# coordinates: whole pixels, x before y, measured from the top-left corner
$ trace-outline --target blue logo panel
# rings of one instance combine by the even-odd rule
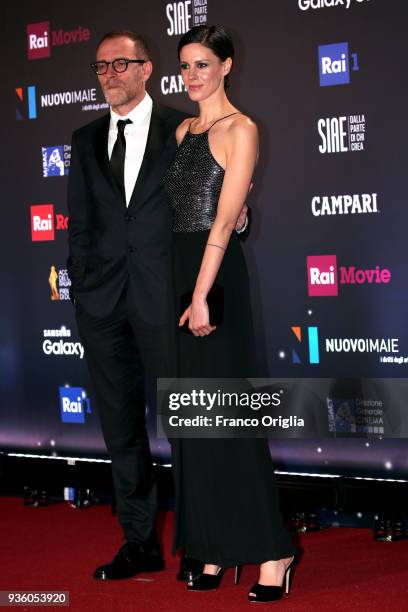
[[[53,146],[49,147],[42,147],[43,171],[43,178],[54,176],[63,176],[68,173],[66,170],[64,163],[64,155],[63,146]]]
[[[89,400],[84,397],[84,393],[82,387],[59,387],[61,418],[63,423],[76,423],[85,424],[85,411],[90,412]]]
[[[341,43],[318,46],[319,69],[320,86],[329,86],[346,84],[350,84],[350,69],[348,43],[344,42]]]

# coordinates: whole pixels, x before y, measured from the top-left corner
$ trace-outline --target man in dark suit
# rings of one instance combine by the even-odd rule
[[[183,113],[154,104],[144,88],[153,70],[148,49],[141,36],[129,31],[115,31],[104,36],[97,48],[96,61],[93,65],[106,99],[111,108],[110,113],[75,131],[72,140],[72,156],[68,188],[69,228],[69,252],[68,265],[77,322],[93,385],[104,437],[112,462],[112,471],[119,518],[126,540],[111,563],[98,567],[93,576],[98,579],[128,578],[141,571],[160,571],[164,565],[155,530],[157,507],[157,493],[145,423],[144,377],[170,376],[168,341],[166,318],[169,295],[169,248],[171,236],[168,204],[163,185],[163,177],[176,150],[175,129],[185,117]]]

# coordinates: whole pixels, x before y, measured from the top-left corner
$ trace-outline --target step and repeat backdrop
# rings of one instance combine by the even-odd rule
[[[330,472],[367,472],[394,477],[408,470],[407,390],[408,357],[407,138],[408,83],[406,77],[408,6],[405,0],[193,0],[179,2],[118,0],[114,3],[102,0],[95,5],[74,0],[64,5],[46,0],[21,4],[6,0],[2,5],[3,118],[0,330],[1,372],[0,449],[42,454],[106,456],[95,405],[69,297],[70,280],[66,270],[68,217],[66,203],[72,130],[109,111],[90,67],[98,40],[109,30],[126,27],[143,33],[153,49],[154,71],[148,89],[156,101],[196,114],[179,75],[176,49],[180,35],[196,24],[223,24],[232,34],[237,48],[230,92],[231,100],[259,124],[262,149],[249,202],[253,209],[253,227],[245,248],[250,271],[257,352],[262,375],[295,380],[292,387],[306,413],[314,393],[302,392],[304,379],[328,379],[326,436],[319,439],[274,439],[270,444],[277,465]],[[169,445],[155,436],[155,415],[149,414],[152,451],[162,461],[168,461]]]

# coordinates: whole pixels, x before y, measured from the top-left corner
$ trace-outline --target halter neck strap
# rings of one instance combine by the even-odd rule
[[[194,135],[202,134],[210,131],[211,128],[218,122],[223,120],[224,119],[237,114],[241,114],[240,111],[236,111],[225,116],[221,117],[212,123],[209,128],[208,128],[202,132],[200,132],[196,134],[192,133]],[[191,133],[190,129],[193,122],[196,118],[193,118],[190,122],[188,128],[188,132]]]

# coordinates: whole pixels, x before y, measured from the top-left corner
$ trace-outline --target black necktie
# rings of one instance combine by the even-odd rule
[[[116,141],[113,148],[110,160],[110,165],[116,181],[124,197],[126,197],[124,181],[124,169],[126,150],[126,141],[124,131],[126,125],[133,122],[129,119],[125,120],[117,120],[117,128],[118,132]]]

